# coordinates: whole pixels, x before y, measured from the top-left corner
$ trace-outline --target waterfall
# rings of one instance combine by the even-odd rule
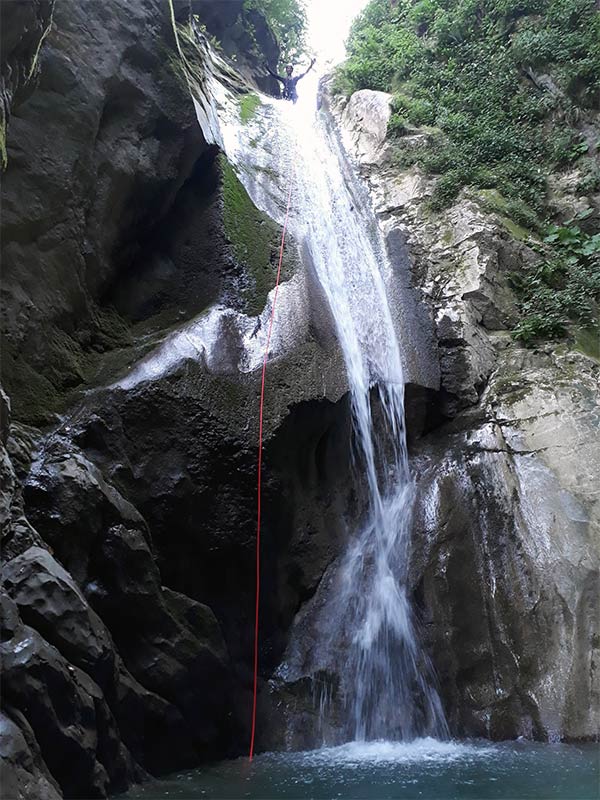
[[[406,586],[411,515],[414,493],[408,462],[404,413],[404,383],[401,353],[386,290],[385,273],[391,270],[366,192],[348,164],[337,135],[326,116],[281,103],[276,110],[277,147],[283,148],[293,182],[294,233],[307,251],[330,308],[346,366],[353,415],[355,476],[358,488],[366,497],[366,512],[358,530],[350,531],[347,550],[337,567],[315,627],[319,632],[313,652],[302,656],[307,673],[330,669],[342,676],[346,713],[345,737],[356,739],[411,739],[421,735],[447,736],[447,729],[439,698],[431,683],[430,667],[419,646]]]
[[[320,602],[311,604],[310,644],[293,633],[278,675],[288,682],[311,675],[317,685],[322,674],[338,676],[344,702],[342,738],[358,740],[388,739],[407,740],[426,735],[445,737],[448,731],[427,658],[419,646],[407,585],[411,515],[414,493],[407,455],[402,357],[386,287],[393,273],[366,190],[349,164],[329,116],[316,112],[308,78],[302,85],[305,100],[295,105],[266,98],[251,122],[240,126],[234,101],[215,80],[210,89],[218,99],[219,111],[196,107],[204,130],[220,119],[215,141],[224,149],[256,203],[276,219],[282,218],[282,201],[292,180],[292,209],[289,226],[296,241],[300,243],[327,300],[345,363],[352,407],[354,468],[357,495],[364,497],[365,511],[360,521],[349,528],[347,550],[327,571],[317,592]],[[324,686],[315,699],[324,719],[330,714],[330,687]],[[274,335],[288,323],[278,308]]]

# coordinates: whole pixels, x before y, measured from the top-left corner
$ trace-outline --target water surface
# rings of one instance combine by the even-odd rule
[[[597,800],[599,796],[599,750],[597,744],[575,745],[511,742],[496,744],[485,742],[441,742],[431,739],[423,739],[411,743],[389,742],[350,743],[339,747],[296,753],[268,753],[256,757],[252,763],[242,758],[175,775],[167,779],[137,787],[125,797],[143,800],[195,800],[200,797],[215,800],[250,798],[257,800],[301,799],[326,800],[343,799],[390,800],[501,800]]]

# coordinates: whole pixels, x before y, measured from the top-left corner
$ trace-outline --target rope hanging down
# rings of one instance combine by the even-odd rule
[[[259,412],[258,464],[257,479],[257,524],[256,547],[256,588],[255,611],[254,652],[253,683],[253,696],[251,734],[249,753],[249,760],[253,760],[256,725],[258,674],[259,613],[260,607],[260,544],[261,522],[261,484],[262,462],[263,415],[266,369],[273,324],[279,287],[285,239],[289,214],[292,190],[292,181],[290,177],[285,216],[282,232],[273,300],[263,360]]]

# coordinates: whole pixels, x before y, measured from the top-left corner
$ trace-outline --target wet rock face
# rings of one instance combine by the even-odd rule
[[[420,489],[413,561],[416,594],[423,613],[424,638],[429,642],[452,720],[459,731],[502,739],[521,735],[544,739],[593,737],[600,721],[598,666],[599,513],[593,487],[600,464],[594,441],[597,435],[598,369],[582,356],[504,351],[484,396],[485,416],[474,417],[468,429],[450,431],[436,442],[424,439],[418,450],[416,469]]]
[[[48,768],[68,796],[83,796],[103,797],[111,790],[123,788],[131,768],[127,752],[121,747],[114,719],[103,702],[102,692],[87,674],[72,665],[34,630],[21,622],[16,605],[7,596],[2,597],[3,622],[2,646],[4,684],[3,688],[5,703],[10,707],[27,710],[27,720],[33,731]]]
[[[62,796],[60,789],[48,770],[41,757],[37,743],[29,726],[20,713],[15,715],[21,724],[21,728],[5,713],[0,713],[0,779],[5,797],[42,797],[51,800],[59,800]]]

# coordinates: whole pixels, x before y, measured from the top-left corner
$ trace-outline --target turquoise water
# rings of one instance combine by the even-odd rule
[[[514,742],[495,744],[484,742],[439,742],[428,738],[408,743],[389,742],[352,743],[338,747],[298,753],[271,753],[260,755],[251,763],[242,758],[179,774],[138,787],[125,796],[142,800],[195,800],[203,797],[212,800],[236,800],[241,797],[262,800],[296,799],[329,800],[340,798],[347,800],[495,800],[595,800],[599,799],[599,745],[573,745]]]

